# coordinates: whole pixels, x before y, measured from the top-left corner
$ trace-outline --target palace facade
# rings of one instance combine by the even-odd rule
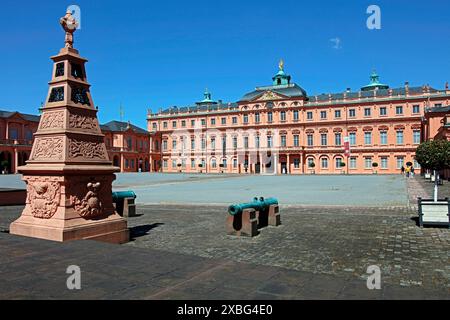
[[[150,171],[149,155],[150,143],[150,134],[145,130],[126,122],[116,121],[112,121],[100,126],[102,132],[105,136],[105,143],[110,159],[116,167],[120,167],[121,172],[140,172]],[[0,168],[2,173],[17,173],[17,166],[25,165],[25,161],[29,159],[31,153],[33,140],[33,134],[37,131],[39,124],[40,116],[36,115],[26,114],[18,112],[0,111]]]
[[[442,138],[449,139],[450,91],[447,84],[444,90],[436,90],[428,85],[413,87],[406,83],[403,87],[393,88],[380,82],[376,71],[371,74],[369,84],[356,91],[347,90],[334,94],[308,95],[304,89],[291,81],[291,76],[285,73],[284,66],[280,62],[279,71],[272,79],[272,85],[258,87],[243,96],[238,102],[228,103],[212,100],[210,92],[206,91],[203,100],[187,107],[173,107],[147,115],[148,129],[151,133],[150,162],[154,171],[171,172],[298,174],[339,174],[343,173],[356,174],[395,174],[409,162],[416,168],[420,168],[414,157],[417,146],[425,139]]]

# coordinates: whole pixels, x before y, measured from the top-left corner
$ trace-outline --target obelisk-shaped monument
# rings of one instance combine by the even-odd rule
[[[80,239],[89,239],[117,243],[127,242],[129,238],[127,222],[115,212],[112,201],[112,183],[119,168],[113,166],[109,159],[104,141],[104,136],[101,132],[97,117],[97,112],[90,93],[90,86],[87,81],[85,67],[86,59],[82,58],[73,46],[73,37],[77,24],[69,10],[60,22],[66,33],[65,45],[56,56],[51,57],[54,63],[47,99],[43,108],[38,129],[34,136],[34,141],[30,157],[25,166],[18,167],[27,185],[27,194],[26,205],[20,218],[13,222],[10,227],[11,234],[61,241]]]

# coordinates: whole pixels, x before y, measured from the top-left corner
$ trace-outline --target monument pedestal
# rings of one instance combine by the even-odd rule
[[[26,164],[18,169],[27,185],[26,205],[20,218],[13,222],[10,227],[11,234],[61,241],[81,239],[90,239],[116,243],[124,243],[130,239],[126,221],[115,212],[112,201],[112,183],[115,178],[114,172],[119,172],[119,168],[113,167],[108,155],[97,117],[97,110],[94,106],[86,76],[85,64],[87,60],[78,55],[78,51],[72,47],[74,27],[76,23],[69,10],[60,21],[66,33],[66,45],[56,56],[50,57],[54,62],[52,79],[49,83],[49,90],[45,106],[43,107],[38,129],[34,136],[34,141],[30,157]]]

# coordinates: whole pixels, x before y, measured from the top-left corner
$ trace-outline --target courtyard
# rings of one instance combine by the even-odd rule
[[[142,173],[138,174],[119,174],[113,186],[114,190],[134,190],[137,195],[137,216],[128,218],[132,241],[124,245],[107,245],[92,241],[80,241],[64,244],[14,236],[7,233],[9,224],[20,215],[22,206],[0,207],[0,244],[4,253],[0,259],[0,269],[9,271],[1,274],[15,290],[0,293],[0,297],[33,297],[40,295],[49,298],[57,296],[76,298],[222,299],[234,298],[301,299],[353,298],[360,299],[423,299],[448,298],[450,291],[450,230],[445,228],[418,228],[414,197],[431,195],[432,185],[417,177],[410,179],[400,176],[265,176],[154,174]],[[241,238],[226,235],[225,224],[227,204],[251,200],[254,195],[279,198],[282,226],[263,228],[255,238]],[[69,263],[82,264],[86,274],[84,291],[73,293],[63,289],[65,277],[48,266],[48,262],[56,263],[56,256],[61,257],[61,268]],[[366,286],[367,268],[370,264],[380,266],[383,290],[368,290]],[[42,271],[49,282],[41,287],[35,286],[25,292],[21,288],[30,283],[40,283],[29,270],[29,264]],[[0,176],[0,186],[23,187],[19,176]],[[111,284],[99,270],[114,276],[117,281]],[[447,182],[441,189],[441,196],[449,195]]]

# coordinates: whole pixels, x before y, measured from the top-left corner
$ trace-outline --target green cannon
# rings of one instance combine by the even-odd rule
[[[278,205],[278,200],[275,198],[270,198],[264,199],[264,197],[260,197],[259,200],[256,196],[252,202],[237,204],[230,205],[228,208],[228,213],[231,215],[235,215],[240,214],[242,213],[244,209],[253,209],[257,211],[266,211],[269,207],[271,205]]]
[[[118,214],[124,217],[130,217],[135,216],[136,212],[136,207],[135,203],[136,195],[133,191],[129,190],[125,191],[122,191],[112,192],[112,199],[114,204],[115,202],[115,208]]]
[[[131,198],[135,199],[136,198],[136,194],[132,191],[130,190],[126,190],[128,191],[122,191],[112,192],[112,199],[114,203],[115,203],[122,200],[126,198]]]

